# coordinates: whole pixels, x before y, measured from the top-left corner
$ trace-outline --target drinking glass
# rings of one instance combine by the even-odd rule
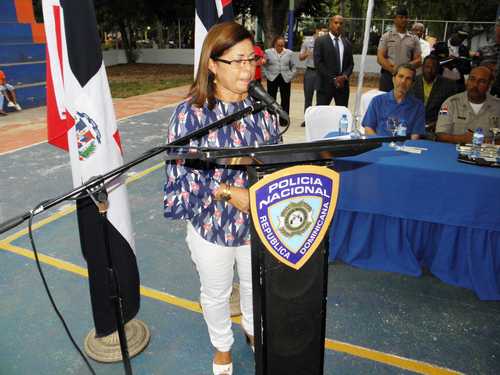
[[[395,136],[397,131],[398,125],[398,121],[397,119],[393,117],[388,117],[386,123],[386,129],[390,132],[391,132],[393,137]],[[395,148],[396,146],[395,142],[392,141],[389,145],[389,147]]]

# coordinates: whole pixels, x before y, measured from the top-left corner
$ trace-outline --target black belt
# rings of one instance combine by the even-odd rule
[[[311,70],[317,70],[315,68],[307,67],[306,68],[306,69]]]

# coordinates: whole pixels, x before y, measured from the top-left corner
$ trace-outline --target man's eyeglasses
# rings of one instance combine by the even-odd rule
[[[230,65],[231,67],[238,68],[242,68],[245,64],[246,63],[251,64],[249,65],[254,66],[261,60],[261,56],[254,56],[254,57],[247,59],[242,59],[228,60],[217,58],[213,60],[217,61]]]

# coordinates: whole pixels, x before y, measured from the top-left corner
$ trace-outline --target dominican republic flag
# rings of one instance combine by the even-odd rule
[[[47,115],[49,143],[69,150],[74,187],[79,186],[95,176],[101,175],[123,164],[121,144],[98,35],[95,13],[92,0],[42,0],[47,45]],[[106,184],[109,202],[106,220],[100,216],[96,206],[88,196],[77,200],[77,214],[82,252],[88,266],[90,295],[97,336],[107,336],[117,330],[114,308],[109,296],[114,293],[107,270],[108,260],[104,239],[106,231],[109,239],[112,263],[118,278],[118,287],[122,300],[125,322],[131,320],[138,312],[140,303],[139,288],[139,276],[135,254],[127,192],[123,177]]]
[[[199,60],[204,39],[209,29],[214,25],[221,22],[233,20],[234,17],[231,0],[196,0],[195,7],[196,5],[195,18],[195,43],[194,66],[194,76],[196,76]]]

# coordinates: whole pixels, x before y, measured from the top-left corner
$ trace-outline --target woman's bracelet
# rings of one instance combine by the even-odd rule
[[[231,199],[232,195],[230,188],[231,188],[231,185],[227,184],[225,184],[225,187],[221,189],[218,195],[220,200],[228,201]]]

